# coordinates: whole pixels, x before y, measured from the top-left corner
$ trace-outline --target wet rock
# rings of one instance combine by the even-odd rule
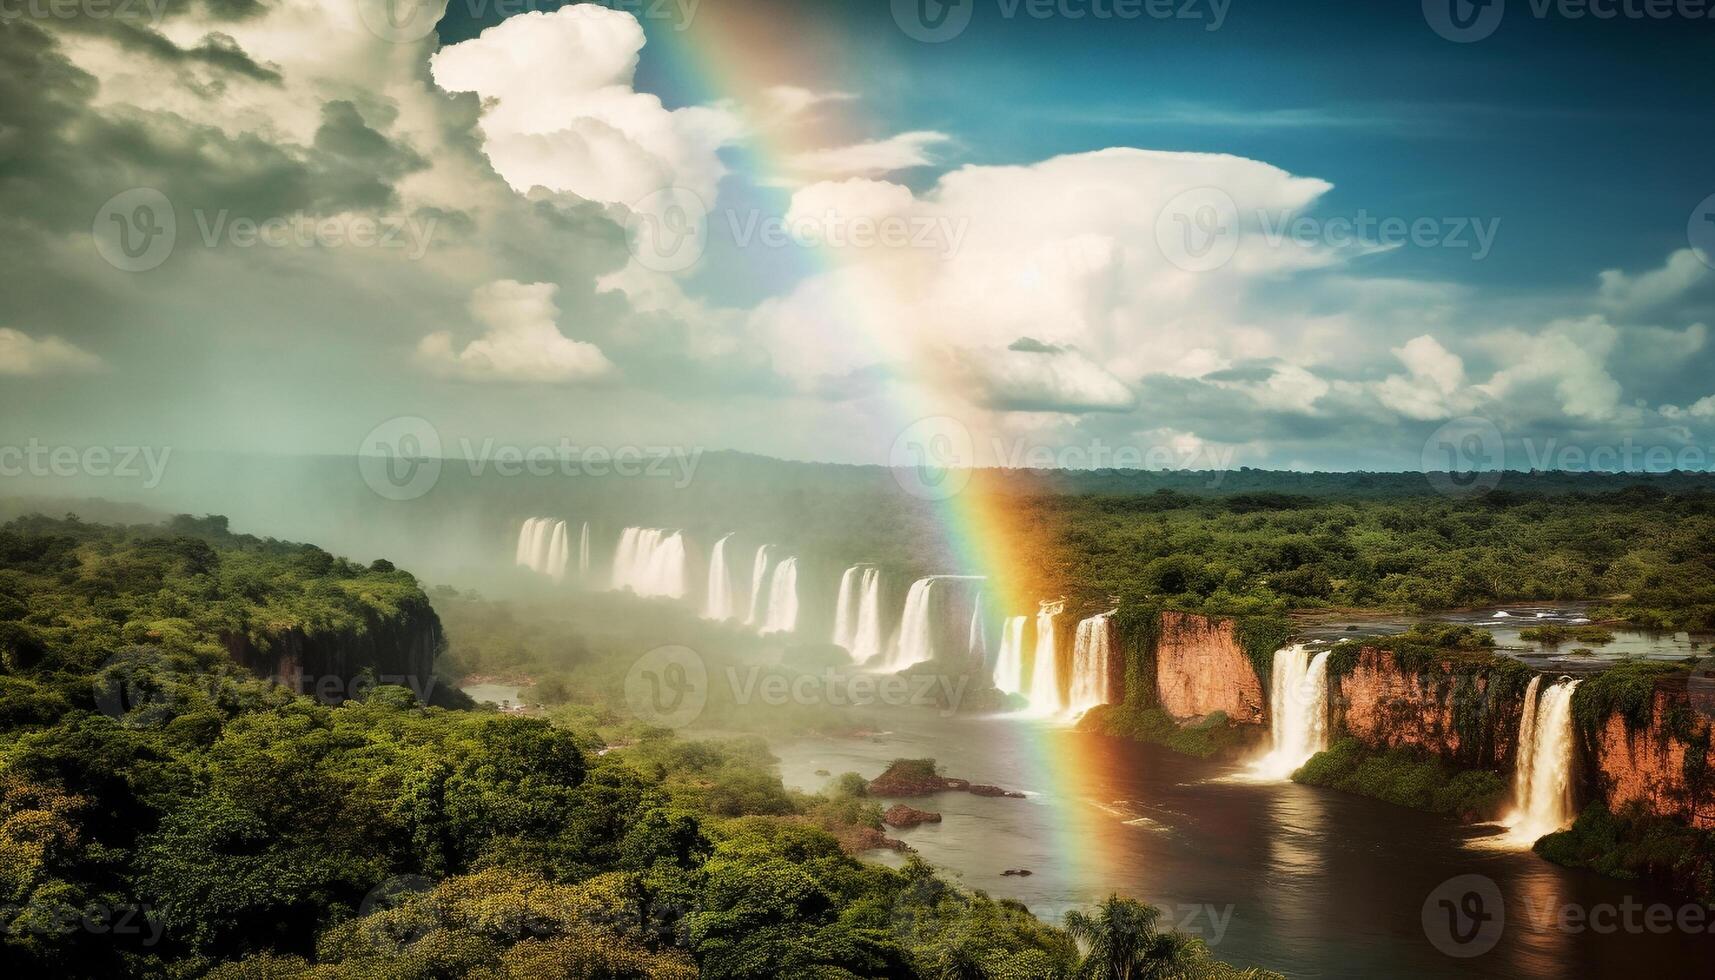
[[[886,825],[901,829],[910,829],[924,823],[938,823],[942,821],[942,814],[935,812],[919,810],[904,804],[895,804],[883,814],[882,820]]]

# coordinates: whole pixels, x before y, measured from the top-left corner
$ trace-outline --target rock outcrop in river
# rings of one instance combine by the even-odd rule
[[[867,784],[867,794],[872,797],[891,798],[924,796],[946,791],[964,791],[978,796],[1024,798],[1024,794],[985,784],[973,784],[967,780],[939,775],[933,759],[899,759],[890,764],[885,771]]]

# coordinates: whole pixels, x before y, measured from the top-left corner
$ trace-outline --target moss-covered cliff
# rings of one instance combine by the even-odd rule
[[[229,661],[299,692],[338,702],[372,681],[409,687],[426,701],[431,693],[434,661],[443,644],[439,620],[415,578],[382,560],[362,567],[315,547],[232,534],[223,518],[178,518],[166,526],[115,527],[35,517],[18,519],[0,528],[0,669],[11,676],[53,686],[60,678],[87,675],[144,650],[186,671],[214,669]],[[73,705],[87,702],[88,691],[73,684],[67,691]]]

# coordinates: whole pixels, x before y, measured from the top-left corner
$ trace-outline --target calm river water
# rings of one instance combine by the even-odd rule
[[[932,710],[900,708],[886,712],[884,735],[780,741],[775,747],[787,785],[812,792],[845,770],[875,777],[894,758],[935,757],[945,774],[1030,792],[1029,799],[982,798],[953,792],[909,802],[944,814],[944,822],[895,833],[946,874],[997,897],[1018,899],[1049,920],[1115,891],[1156,904],[1173,924],[1204,937],[1220,957],[1236,964],[1265,966],[1293,977],[1707,977],[1715,974],[1715,936],[1697,912],[1696,928],[1660,927],[1684,905],[1656,890],[1557,867],[1528,854],[1472,845],[1482,831],[1442,818],[1362,798],[1288,783],[1244,783],[1239,766],[1192,759],[1149,746],[1008,718],[944,718]],[[1601,932],[1563,915],[1568,907],[1607,927],[1611,908],[1617,931]],[[1030,869],[1029,877],[1002,875],[1006,869]],[[876,860],[899,861],[891,852],[876,852]]]

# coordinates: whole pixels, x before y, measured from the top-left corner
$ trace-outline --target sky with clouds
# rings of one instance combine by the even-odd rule
[[[900,430],[922,414],[958,419],[987,463],[1006,445],[1167,447],[1183,463],[1331,469],[1413,469],[1436,432],[1485,418],[1515,446],[1715,446],[1715,102],[1715,19],[1573,18],[1564,5],[1511,2],[1484,34],[1450,39],[1435,5],[989,0],[828,3],[763,0],[628,0],[568,6],[513,0],[137,0],[0,16],[0,441],[349,454],[374,427],[400,415],[430,419],[445,441],[695,446],[840,462],[885,462]]]

